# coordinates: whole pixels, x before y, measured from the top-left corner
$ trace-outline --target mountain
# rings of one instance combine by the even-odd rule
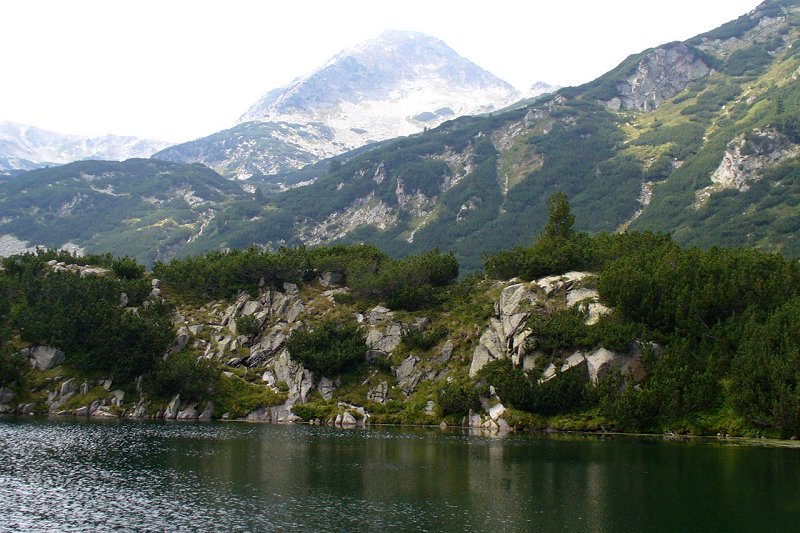
[[[627,228],[670,232],[681,242],[693,245],[751,245],[799,256],[800,194],[800,86],[797,73],[800,66],[800,3],[796,0],[769,0],[747,15],[688,41],[670,43],[632,55],[607,74],[583,86],[562,89],[522,107],[489,116],[459,118],[434,129],[390,143],[333,166],[313,184],[275,196],[257,223],[229,224],[222,233],[208,232],[194,244],[194,251],[206,247],[366,241],[399,256],[435,247],[454,251],[467,269],[481,268],[481,255],[527,242],[544,225],[547,196],[558,189],[568,194],[580,230],[613,232]]]
[[[201,235],[196,225],[156,253],[143,239],[112,239],[115,253],[129,253],[147,261],[173,253],[184,254],[254,245],[275,249],[286,245],[367,242],[397,257],[426,251],[434,247],[455,253],[465,271],[480,270],[483,255],[530,242],[546,221],[546,198],[555,191],[566,192],[576,218],[576,229],[594,233],[629,229],[668,232],[682,244],[710,247],[714,245],[750,246],[800,257],[800,160],[800,0],[768,0],[741,18],[687,41],[669,43],[631,55],[608,73],[582,86],[565,88],[491,114],[456,118],[423,132],[343,154],[296,171],[285,171],[274,177],[282,184],[307,184],[277,193],[278,186],[258,180],[246,182],[247,191],[262,192],[257,201],[233,184],[226,196],[214,201],[214,223],[205,225]],[[44,242],[46,230],[21,220],[0,225],[2,233],[33,242]],[[23,191],[9,189],[7,184],[0,188],[6,208],[25,205]],[[106,241],[92,237],[90,228],[78,230],[82,242],[99,252]],[[61,173],[58,168],[38,171],[43,184]],[[244,122],[236,128],[279,127],[273,122]],[[49,209],[57,212],[76,195],[66,193]],[[175,165],[173,173],[195,172],[196,166]],[[130,229],[119,220],[103,230],[109,236],[115,223],[121,231]],[[66,232],[72,219],[59,219],[58,232]],[[70,239],[60,238],[49,241],[58,246]],[[42,229],[39,237],[30,236],[37,227]]]
[[[171,143],[134,137],[110,135],[91,137],[61,134],[26,125],[3,121],[0,125],[0,172],[20,170],[29,170],[45,166],[68,163],[73,161],[90,159],[109,160],[119,160],[148,157],[154,153],[167,147]]]
[[[0,183],[0,246],[5,255],[38,246],[107,252],[117,255],[132,255],[148,263],[170,257],[204,231],[214,218],[219,205],[236,206],[244,210],[252,197],[237,184],[200,165],[183,165],[146,159],[132,159],[121,162],[95,161],[80,161],[61,166],[30,171]]]
[[[357,136],[351,145],[417,132],[424,126],[437,121],[436,117],[452,117],[479,111],[491,111],[497,103],[507,103],[519,95],[514,88],[456,53],[441,40],[421,33],[389,31],[372,40],[340,53],[311,75],[296,80],[287,86],[267,93],[239,119],[239,123],[252,121],[324,122],[345,135],[348,131]],[[364,129],[368,133],[361,133],[353,129]]]
[[[422,33],[389,31],[372,40],[340,53],[314,72],[281,88],[271,90],[240,117],[237,126],[205,138],[172,147],[156,154],[156,158],[178,162],[201,162],[226,175],[241,178],[274,173],[302,166],[373,142],[416,133],[461,115],[490,112],[519,99],[520,95],[512,86],[462,57],[440,40]],[[533,87],[531,91],[547,90],[547,85]]]

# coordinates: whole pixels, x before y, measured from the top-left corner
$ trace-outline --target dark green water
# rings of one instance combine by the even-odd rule
[[[800,530],[800,449],[740,446],[712,441],[677,442],[632,437],[530,437],[488,438],[434,430],[413,431],[394,429],[344,430],[298,426],[254,425],[238,423],[79,422],[72,420],[0,419],[0,531],[107,531],[111,530],[208,531],[791,531]]]

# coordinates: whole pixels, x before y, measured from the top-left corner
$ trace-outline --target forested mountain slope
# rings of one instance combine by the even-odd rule
[[[146,159],[131,159],[123,162],[85,161],[28,172],[0,183],[0,233],[22,248],[38,245],[57,248],[67,244],[80,249],[99,250],[120,255],[132,255],[148,263],[170,257],[203,231],[213,218],[219,206],[242,205],[234,200],[252,201],[251,195],[243,191],[239,185],[224,178],[202,165],[182,165]]]
[[[798,253],[794,237],[800,218],[791,209],[798,201],[795,183],[800,104],[798,40],[798,1],[768,1],[746,16],[684,43],[671,43],[633,55],[607,74],[584,86],[565,89],[523,108],[488,116],[460,118],[424,133],[391,143],[331,168],[313,184],[272,197],[259,216],[245,222],[231,219],[193,244],[192,251],[208,247],[366,241],[399,256],[435,247],[455,251],[467,270],[478,267],[481,254],[528,241],[545,220],[544,201],[553,190],[566,191],[582,229],[594,232],[634,228],[673,232],[678,241],[693,244],[752,244],[767,249]]]

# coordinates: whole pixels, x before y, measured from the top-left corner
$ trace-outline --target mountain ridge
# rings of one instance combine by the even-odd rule
[[[30,170],[50,165],[63,164],[78,160],[92,159],[119,160],[141,157],[148,157],[170,145],[168,142],[129,136],[108,135],[98,136],[84,136],[58,133],[33,126],[7,121],[0,121],[0,172],[16,170]]]

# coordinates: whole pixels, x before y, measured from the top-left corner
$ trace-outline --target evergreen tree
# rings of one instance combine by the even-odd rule
[[[569,202],[565,193],[558,192],[551,195],[548,202],[548,214],[549,218],[544,230],[544,236],[548,239],[570,239],[574,234],[573,225],[576,217],[571,213]]]

